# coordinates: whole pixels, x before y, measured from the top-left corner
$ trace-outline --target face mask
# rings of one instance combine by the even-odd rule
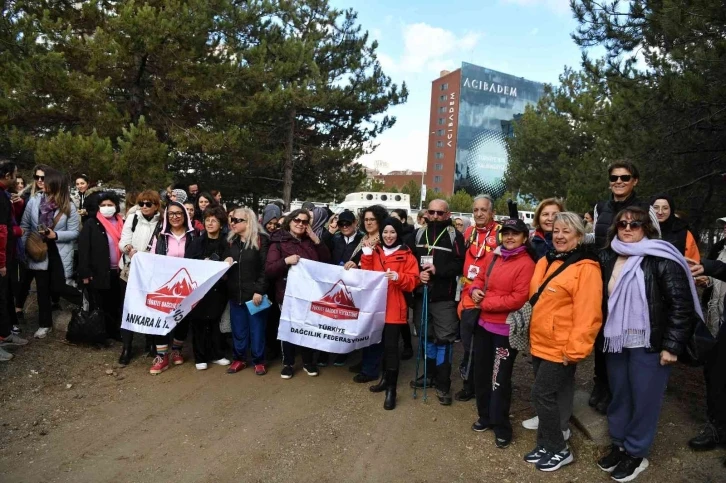
[[[104,206],[99,208],[99,211],[104,218],[111,218],[116,212],[116,207]]]

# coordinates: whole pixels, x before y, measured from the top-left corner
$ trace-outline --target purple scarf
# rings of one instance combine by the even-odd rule
[[[671,260],[679,264],[686,273],[696,312],[703,320],[703,315],[689,267],[683,256],[672,244],[662,240],[652,240],[645,238],[636,243],[624,243],[616,238],[611,243],[612,249],[619,255],[628,257],[620,273],[608,302],[608,315],[604,329],[605,343],[604,352],[620,353],[627,345],[640,345],[650,348],[650,323],[644,276],[641,266],[644,256],[654,256]]]
[[[526,251],[527,247],[524,245],[521,246],[512,250],[508,250],[502,247],[501,246],[500,253],[502,257],[504,261],[519,254]]]
[[[58,208],[54,201],[48,199],[47,195],[43,195],[41,199],[40,208],[40,212],[38,220],[38,225],[42,224],[49,228],[53,228],[54,218],[55,212]]]

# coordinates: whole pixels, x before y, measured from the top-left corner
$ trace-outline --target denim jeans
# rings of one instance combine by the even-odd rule
[[[244,361],[248,347],[250,348],[253,364],[261,364],[265,362],[265,330],[267,314],[267,310],[260,311],[253,315],[249,311],[246,304],[238,304],[234,302],[230,302],[230,317],[234,349],[234,360]]]

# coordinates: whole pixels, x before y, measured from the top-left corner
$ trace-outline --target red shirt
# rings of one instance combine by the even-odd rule
[[[474,270],[470,269],[473,266],[477,267],[479,273],[484,265],[484,259],[486,254],[494,250],[499,244],[499,232],[502,226],[497,222],[493,220],[482,228],[478,228],[475,226],[468,227],[464,235],[466,249],[465,256],[465,261],[463,269],[464,285],[470,283],[475,277]]]

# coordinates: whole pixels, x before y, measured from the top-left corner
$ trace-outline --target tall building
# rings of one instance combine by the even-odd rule
[[[463,188],[472,195],[488,193],[496,197],[503,195],[505,188],[502,179],[507,167],[508,155],[505,138],[512,135],[512,122],[523,113],[527,105],[536,104],[544,91],[543,84],[495,71],[468,63],[462,63],[462,67],[452,72],[442,71],[440,77],[432,82],[427,170],[425,178],[427,189],[447,195]]]

